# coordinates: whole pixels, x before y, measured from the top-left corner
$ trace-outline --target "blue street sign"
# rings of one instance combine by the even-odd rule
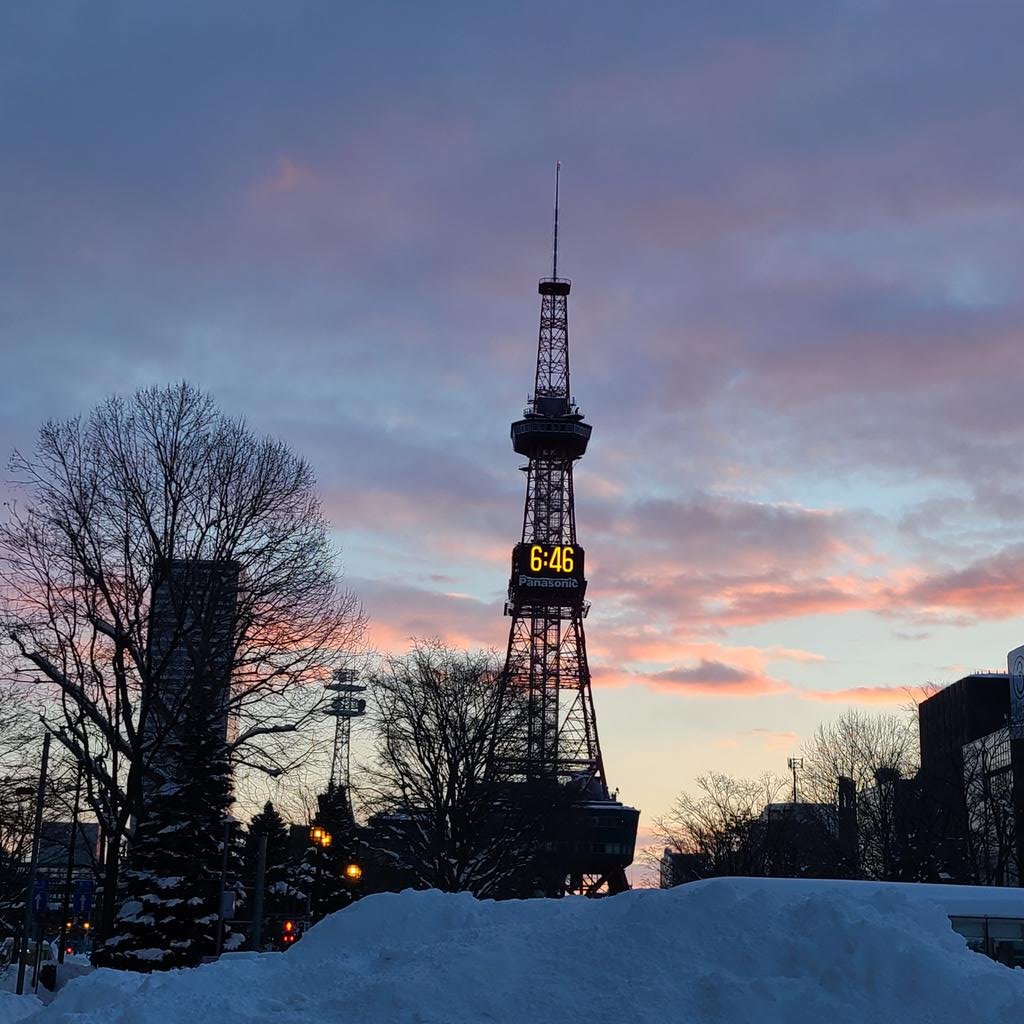
[[[86,915],[91,912],[94,893],[94,882],[90,879],[76,879],[74,883],[72,897],[72,913],[77,916]]]
[[[48,891],[49,879],[42,878],[35,881],[32,899],[32,905],[34,913],[40,913],[45,912],[48,908]]]

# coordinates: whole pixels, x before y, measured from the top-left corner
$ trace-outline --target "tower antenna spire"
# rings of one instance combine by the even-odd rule
[[[553,249],[553,263],[552,278],[557,280],[558,239],[559,192],[560,162],[556,160],[556,176],[555,191],[554,214]]]

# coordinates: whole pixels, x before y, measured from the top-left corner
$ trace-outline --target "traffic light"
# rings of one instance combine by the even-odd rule
[[[284,946],[290,945],[296,941],[297,936],[294,921],[289,919],[283,922],[282,927],[281,941]]]

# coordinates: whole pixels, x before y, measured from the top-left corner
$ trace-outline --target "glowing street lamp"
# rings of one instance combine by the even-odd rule
[[[345,878],[353,882],[357,882],[361,879],[363,872],[361,866],[358,864],[353,862],[346,865],[344,869]]]
[[[310,838],[313,843],[325,849],[331,845],[333,838],[330,832],[319,826],[315,826],[310,829]]]

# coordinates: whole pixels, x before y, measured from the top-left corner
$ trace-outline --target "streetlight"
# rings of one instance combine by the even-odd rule
[[[346,865],[344,872],[346,878],[352,882],[357,882],[361,879],[363,872],[361,866],[358,864],[353,862]]]
[[[312,842],[322,848],[326,848],[330,846],[333,838],[330,832],[319,826],[315,826],[310,829],[310,838]]]

